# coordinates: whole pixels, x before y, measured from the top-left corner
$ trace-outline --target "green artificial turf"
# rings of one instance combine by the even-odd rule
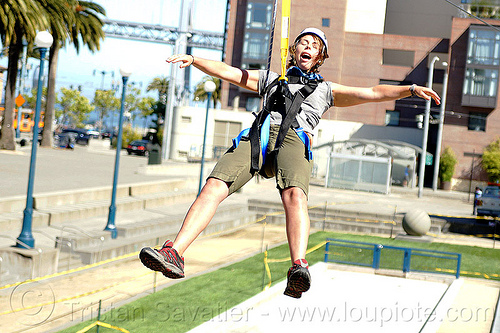
[[[114,308],[101,315],[101,321],[135,333],[170,332],[185,332],[228,310],[262,291],[262,287],[270,281],[264,271],[263,253],[214,271],[191,278],[118,308]],[[417,243],[380,237],[327,232],[317,232],[310,236],[309,245],[310,249],[330,238],[395,246],[462,253],[462,276],[492,277],[500,272],[500,250],[440,243]],[[290,265],[290,260],[285,260],[289,255],[288,245],[284,244],[268,251],[269,260],[285,259],[280,262],[271,262],[269,266],[271,271],[273,284],[283,280]],[[449,260],[442,260],[423,257],[419,259],[412,258],[412,269],[432,270],[435,265],[440,265],[446,269],[454,269],[455,264],[449,264]],[[363,260],[370,264],[372,252],[367,250],[353,251],[336,248],[330,251],[332,255],[342,258],[356,260]],[[381,258],[381,268],[391,268],[400,269],[402,251],[395,251],[388,255],[385,251]],[[317,250],[308,254],[307,259],[311,265],[324,259],[324,245]],[[75,332],[94,322],[95,318],[60,332]],[[236,312],[230,320],[244,320],[244,314]],[[100,332],[117,332],[107,328],[100,327]],[[87,332],[98,332],[95,327]]]

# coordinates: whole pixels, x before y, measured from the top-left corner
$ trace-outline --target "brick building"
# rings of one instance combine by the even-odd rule
[[[435,65],[433,87],[440,95],[443,90],[443,76],[448,69],[449,79],[442,147],[452,147],[459,161],[455,173],[456,183],[460,188],[460,179],[469,180],[472,170],[474,180],[485,180],[485,174],[481,170],[478,157],[486,146],[499,135],[500,117],[498,110],[498,76],[500,56],[500,33],[473,18],[466,18],[463,11],[443,1],[425,0],[414,2],[395,0],[334,0],[320,1],[292,0],[290,34],[292,40],[302,29],[312,26],[322,29],[326,33],[329,43],[329,58],[321,68],[321,74],[328,80],[347,85],[368,87],[382,83],[395,85],[416,83],[420,85],[427,85],[430,59],[437,55],[440,59]],[[226,62],[238,67],[249,68],[266,68],[274,0],[228,0],[230,10],[227,35]],[[395,102],[376,103],[346,108],[332,108],[324,115],[323,119],[360,122],[368,125],[419,128],[418,115],[425,113],[425,102],[417,98],[408,98]],[[260,100],[258,96],[224,82],[222,96],[222,108],[255,111],[259,110]],[[428,152],[435,153],[438,125],[439,107],[433,103],[431,107],[431,120],[429,131]],[[271,69],[279,72],[280,21],[281,1],[279,1]],[[475,1],[453,0],[455,4],[468,11],[476,8],[465,2]],[[426,186],[430,186],[432,167],[426,167]],[[500,24],[498,20],[490,19],[490,25]],[[489,10],[495,15],[496,6],[490,6]],[[475,167],[471,167],[474,158]]]

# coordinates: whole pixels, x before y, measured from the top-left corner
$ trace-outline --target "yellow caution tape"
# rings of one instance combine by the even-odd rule
[[[75,333],[83,333],[88,331],[92,328],[96,326],[101,326],[107,328],[113,329],[118,331],[126,333],[130,333],[128,330],[102,322],[98,321],[97,321],[92,324],[80,330]]]

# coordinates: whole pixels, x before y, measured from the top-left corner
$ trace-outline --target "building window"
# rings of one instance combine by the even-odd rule
[[[247,28],[265,29],[267,30],[271,25],[271,21],[272,5],[263,3],[249,3],[247,7],[247,13],[246,22]]]
[[[415,51],[402,50],[392,49],[383,49],[383,64],[386,65],[413,67],[414,63],[415,55]]]
[[[330,19],[328,18],[322,18],[322,27],[330,27]]]
[[[385,121],[385,125],[388,126],[399,126],[400,122],[400,111],[386,111]]]
[[[467,106],[490,108],[495,108],[497,98],[498,82],[500,63],[500,32],[494,31],[487,27],[473,25],[469,28],[466,67],[464,78],[462,97],[462,105]]]
[[[486,30],[471,28],[469,34],[469,38],[467,58],[467,64],[498,66],[500,63],[500,32],[490,30]]]
[[[260,59],[264,60],[267,59],[268,45],[269,35],[266,33],[246,32],[245,36],[243,48],[243,57],[247,59]]]
[[[468,68],[465,75],[463,91],[465,95],[469,95],[491,97],[495,97],[498,87],[498,77],[499,73],[498,69],[490,69]]]
[[[472,131],[486,131],[486,114],[479,113],[475,113],[471,112],[469,115],[468,129]]]

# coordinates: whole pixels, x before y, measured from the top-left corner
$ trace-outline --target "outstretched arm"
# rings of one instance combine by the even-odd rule
[[[169,63],[174,63],[181,62],[180,68],[184,68],[192,65],[196,68],[211,76],[217,77],[224,80],[246,89],[257,92],[258,90],[258,85],[259,75],[258,70],[245,70],[230,66],[222,62],[200,58],[192,55],[181,54],[179,55],[174,55],[165,60]]]
[[[338,84],[332,84],[332,93],[334,97],[335,106],[342,107],[357,105],[372,102],[378,102],[395,100],[411,96],[410,86],[377,85],[371,88],[362,88],[345,86]],[[440,98],[436,92],[429,88],[420,86],[415,86],[414,92],[416,96],[420,97],[426,100],[434,99],[437,104],[440,104]]]

